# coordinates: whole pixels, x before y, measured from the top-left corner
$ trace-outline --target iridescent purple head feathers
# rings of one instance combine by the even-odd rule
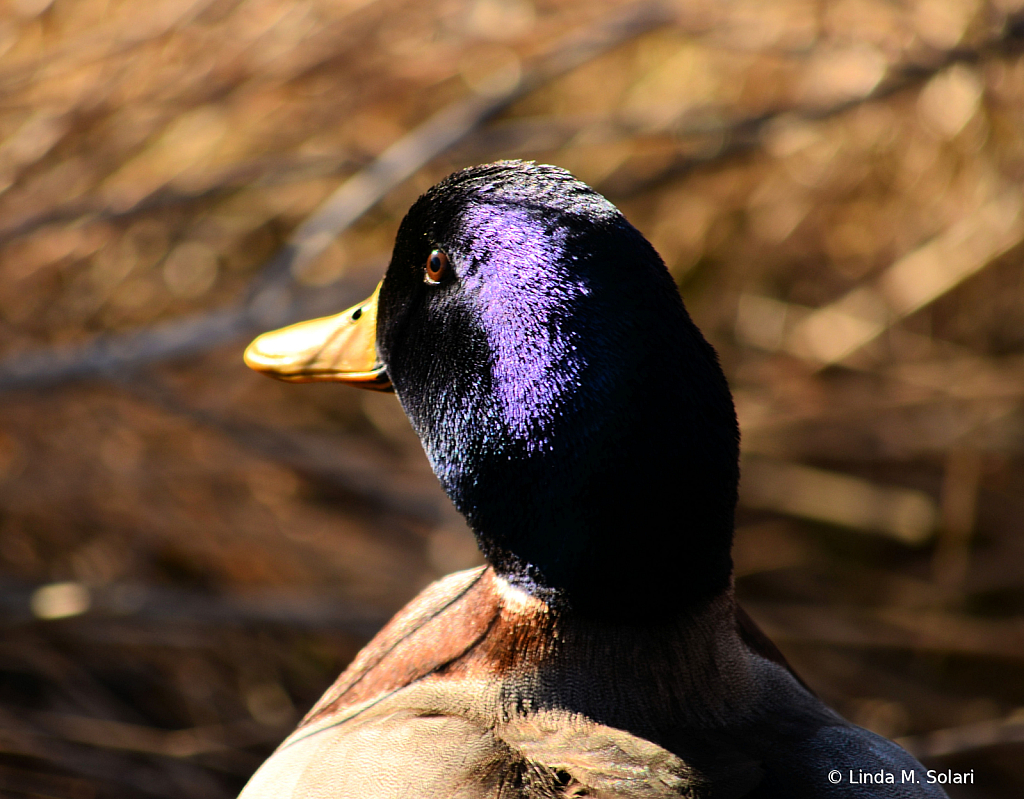
[[[686,594],[706,595],[727,582],[737,467],[737,432],[731,398],[713,351],[689,319],[670,275],[652,247],[609,201],[559,168],[520,162],[502,162],[459,172],[436,185],[415,203],[400,228],[391,265],[381,289],[377,351],[445,489],[477,533],[483,552],[507,578],[530,589],[557,592],[579,607],[604,603],[603,594],[627,594],[647,606],[664,592],[651,587],[651,572],[666,568],[691,582]],[[423,279],[424,263],[435,248],[448,254],[451,274],[437,285]],[[665,503],[678,513],[666,528]]]

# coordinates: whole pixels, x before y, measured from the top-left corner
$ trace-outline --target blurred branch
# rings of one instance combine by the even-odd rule
[[[49,225],[84,220],[89,223],[121,221],[156,211],[218,198],[245,189],[283,185],[316,177],[324,177],[352,168],[356,165],[348,157],[334,156],[306,157],[265,158],[235,166],[218,174],[206,185],[193,191],[185,191],[170,185],[163,185],[127,208],[116,208],[107,204],[87,199],[65,203],[36,214],[18,219],[0,228],[0,247]]]
[[[17,795],[57,797],[73,797],[98,796],[100,788],[94,781],[78,777],[43,773],[0,764],[0,789],[13,792]]]
[[[1024,397],[1024,356],[985,357],[965,355],[957,358],[893,364],[884,371],[885,375],[895,380],[959,399],[1019,399]]]
[[[1021,242],[1024,237],[1024,219],[1019,188],[1004,186],[986,203],[928,242],[899,259],[869,284],[853,290],[834,302],[811,313],[790,331],[783,342],[783,348],[796,356],[823,366],[842,361],[898,322],[951,290]]]
[[[346,229],[387,194],[432,160],[475,131],[478,127],[513,103],[545,84],[619,45],[673,20],[664,5],[650,2],[639,4],[590,29],[572,34],[535,62],[516,85],[494,97],[474,95],[456,102],[437,113],[391,146],[372,163],[349,179],[324,202],[317,211],[296,229],[287,245],[265,266],[262,274],[252,287],[250,296],[256,298],[302,274],[340,232]]]
[[[115,749],[176,758],[185,758],[232,749],[243,748],[258,743],[278,741],[287,732],[290,724],[282,728],[269,728],[250,720],[181,730],[164,730],[112,720],[53,713],[37,713],[32,717],[51,734],[69,741],[107,749]]]
[[[447,502],[432,480],[425,483],[432,489],[424,492],[422,480],[408,479],[379,457],[369,458],[359,455],[359,448],[343,437],[274,428],[221,415],[189,403],[170,385],[152,374],[144,380],[129,377],[116,381],[126,391],[173,414],[214,429],[254,452],[291,469],[309,479],[344,489],[376,509],[436,525],[443,516],[441,509]]]
[[[581,33],[572,34],[539,59],[515,87],[496,97],[470,96],[441,110],[386,150],[379,158],[352,176],[305,221],[294,232],[288,242],[264,265],[239,306],[177,319],[135,332],[102,337],[84,344],[62,348],[49,348],[14,356],[0,363],[0,391],[46,387],[72,380],[121,374],[146,364],[202,352],[264,328],[285,324],[304,315],[293,283],[339,234],[419,169],[479,129],[482,124],[530,92],[620,44],[673,19],[660,3],[642,3]],[[906,64],[891,68],[889,77],[867,94],[824,108],[786,108],[717,125],[691,120],[692,131],[714,134],[719,144],[696,155],[681,156],[657,174],[626,186],[615,174],[600,188],[616,198],[637,193],[697,166],[717,163],[760,145],[764,130],[775,120],[796,114],[806,119],[823,119],[920,84],[952,63],[977,62],[989,56],[1018,52],[1024,37],[1024,25],[1014,18],[992,39],[975,48],[948,50],[928,64]],[[685,135],[686,123],[676,123]]]
[[[0,722],[0,753],[38,759],[44,762],[52,763],[77,775],[114,783],[129,788],[139,796],[175,799],[183,794],[201,799],[221,799],[223,794],[206,775],[186,762],[165,762],[158,765],[139,762],[128,763],[121,757],[61,740],[58,736],[44,734],[30,728],[21,720],[2,718]]]
[[[97,624],[103,620],[156,622],[168,624],[254,626],[278,625],[288,629],[324,630],[368,639],[387,621],[393,610],[362,604],[320,594],[304,596],[293,592],[222,596],[196,591],[141,585],[88,586],[82,583],[63,583],[32,587],[0,583],[0,618],[5,626],[25,624],[36,619],[53,620],[81,617]],[[63,589],[72,588],[80,601],[73,607],[61,608],[59,595],[68,595],[66,590],[52,591],[53,585]],[[80,681],[89,677],[76,671],[70,677]],[[41,670],[46,665],[33,662],[34,669]],[[95,686],[89,685],[85,694],[94,693]],[[46,669],[53,680],[57,678],[52,669]],[[98,708],[86,708],[92,712],[99,712]]]
[[[145,24],[139,25],[139,18],[133,19],[135,26],[125,25],[124,20],[116,18],[98,29],[93,29],[88,36],[75,38],[59,48],[49,50],[39,58],[27,59],[0,73],[0,94],[9,94],[21,85],[35,79],[43,69],[51,73],[65,69],[74,68],[118,54],[123,54],[186,26],[217,2],[223,4],[223,0],[184,0],[176,4],[168,2],[161,4],[158,11],[144,16]],[[237,5],[241,0],[229,0]],[[40,6],[41,13],[48,6]]]
[[[510,154],[524,150],[557,149],[586,129],[589,141],[612,142],[639,136],[671,134],[678,138],[719,137],[759,144],[758,134],[765,124],[786,116],[808,119],[825,119],[863,102],[881,98],[905,86],[894,80],[867,94],[829,107],[793,106],[747,117],[731,118],[726,107],[708,105],[692,109],[663,126],[653,127],[643,120],[622,116],[610,120],[603,116],[520,118],[503,121],[482,130],[478,125],[465,138],[466,142],[459,150],[460,156],[490,158],[496,151]],[[87,201],[69,203],[0,227],[0,245],[47,225],[89,217],[89,222],[120,220],[167,207],[200,201],[254,185],[275,185],[308,178],[309,174],[328,175],[352,166],[348,156],[312,158],[265,159],[231,168],[206,186],[193,192],[179,192],[165,185],[125,210]],[[937,62],[930,65],[917,64],[891,68],[890,72],[923,81],[952,63],[976,61],[985,53],[996,51],[993,43],[1016,41],[1021,31],[1008,22],[1002,35],[973,49],[963,48],[941,53]],[[791,49],[753,46],[728,41],[728,29],[707,23],[687,25],[687,32],[694,36],[704,34],[702,41],[713,48],[803,58],[813,52],[813,48]],[[494,99],[503,107],[550,79],[540,63],[534,75],[529,75],[506,95]],[[716,148],[696,157],[697,161],[711,163],[733,154],[726,148]]]
[[[897,739],[898,743],[918,758],[936,758],[964,753],[991,746],[1024,742],[1024,720],[1018,712],[1006,718],[980,722]]]
[[[86,344],[49,348],[14,356],[0,365],[0,391],[48,387],[62,383],[90,377],[109,377],[151,362],[179,357],[205,351],[228,341],[232,341],[255,328],[245,309],[233,308],[182,317],[130,334],[102,336]]]
[[[287,323],[296,309],[293,283],[339,234],[350,226],[394,188],[509,105],[548,82],[619,45],[673,19],[661,2],[638,4],[586,30],[572,34],[539,59],[515,86],[495,97],[470,96],[443,109],[385,150],[376,160],[344,182],[292,235],[287,243],[263,267],[239,306],[175,320],[133,333],[102,337],[86,344],[19,355],[0,364],[0,391],[50,386],[71,380],[116,375],[149,363],[205,351],[258,329]]]
[[[774,418],[770,408],[757,412],[757,417],[751,419],[740,404],[746,456],[757,455],[801,462],[832,461],[840,452],[845,462],[866,465],[879,459],[905,463],[940,456],[951,447],[964,447],[1002,457],[1009,453],[1019,452],[1024,445],[1021,402],[1018,398],[994,400],[942,400],[931,397],[904,403],[869,396],[863,405],[853,404],[843,408],[842,392],[828,398],[841,407],[821,408],[812,413]],[[938,487],[934,470],[926,483]]]
[[[882,608],[869,611],[761,603],[743,603],[772,640],[868,648],[903,649],[973,656],[1024,659],[1024,626],[1018,619],[986,620],[940,612],[907,610],[898,608]]]
[[[870,533],[879,534],[908,545],[922,545],[932,536],[939,514],[933,500],[926,493],[901,487],[881,485],[850,475],[811,467],[795,463],[747,457],[743,460],[740,502],[747,507],[765,509]]]
[[[936,52],[928,61],[913,61],[892,66],[887,70],[887,76],[868,92],[827,106],[797,105],[775,109],[747,117],[729,120],[719,126],[709,127],[701,123],[688,132],[685,120],[675,122],[677,135],[683,136],[689,133],[714,133],[718,140],[715,146],[696,153],[681,153],[653,173],[634,178],[634,171],[627,166],[610,175],[598,188],[604,193],[617,198],[629,197],[644,193],[697,169],[709,167],[756,150],[763,142],[763,135],[777,120],[788,117],[810,121],[822,121],[845,113],[864,104],[884,99],[919,86],[950,66],[960,63],[979,63],[991,58],[1019,55],[1024,49],[1024,14],[1009,15],[998,33],[974,47],[955,48]]]
[[[981,356],[957,344],[910,332],[898,326],[907,314],[893,308],[901,300],[897,295],[891,306],[876,287],[900,281],[916,296],[910,313],[931,302],[1000,257],[991,250],[1020,245],[1012,239],[1024,236],[1024,217],[1011,218],[1012,228],[1002,236],[976,236],[981,252],[962,252],[960,258],[943,244],[954,240],[951,230],[903,257],[869,285],[851,291],[838,300],[818,309],[753,293],[740,294],[736,309],[735,336],[742,345],[767,352],[788,352],[822,367],[838,354],[845,367],[880,374],[892,382],[922,390],[894,401],[883,394],[873,407],[903,406],[933,401],[936,397],[984,401],[1024,397],[1024,359],[1019,356]],[[845,359],[856,351],[887,333],[892,350],[912,352],[911,358],[897,357],[876,367],[871,358]],[[958,246],[963,251],[965,242],[961,239]]]
[[[313,288],[295,286],[275,297],[259,296],[260,304],[251,303],[179,317],[130,333],[101,336],[85,344],[46,348],[13,356],[0,363],[0,391],[44,388],[79,379],[100,378],[123,380],[134,370],[152,363],[199,354],[262,329],[288,324],[302,318],[323,315],[357,302],[369,293],[377,281],[367,279],[365,265],[355,265],[350,278],[328,286]],[[370,264],[384,264],[382,257],[370,260]]]

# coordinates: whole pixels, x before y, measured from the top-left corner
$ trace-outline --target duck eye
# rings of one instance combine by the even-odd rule
[[[439,283],[446,274],[449,267],[449,258],[443,251],[435,249],[430,254],[426,263],[425,273],[428,282],[433,283]]]

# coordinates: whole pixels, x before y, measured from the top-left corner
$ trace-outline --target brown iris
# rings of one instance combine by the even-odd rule
[[[449,258],[443,251],[436,249],[430,253],[426,263],[425,273],[428,282],[433,283],[438,283],[444,278],[448,271],[449,267]]]

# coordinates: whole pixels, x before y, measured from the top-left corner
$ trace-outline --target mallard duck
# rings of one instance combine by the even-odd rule
[[[738,428],[731,396],[715,352],[688,316],[674,282],[655,250],[607,199],[559,168],[512,160],[466,169],[443,180],[416,201],[401,224],[387,273],[370,300],[334,316],[260,335],[245,352],[248,366],[285,381],[335,381],[396,393],[445,491],[472,528],[488,565],[448,576],[424,590],[370,642],[245,788],[242,799],[304,797],[378,799],[613,797],[941,797],[920,764],[897,745],[844,720],[812,693],[733,599],[731,549],[738,478]],[[858,774],[892,774],[893,783],[858,782]]]

